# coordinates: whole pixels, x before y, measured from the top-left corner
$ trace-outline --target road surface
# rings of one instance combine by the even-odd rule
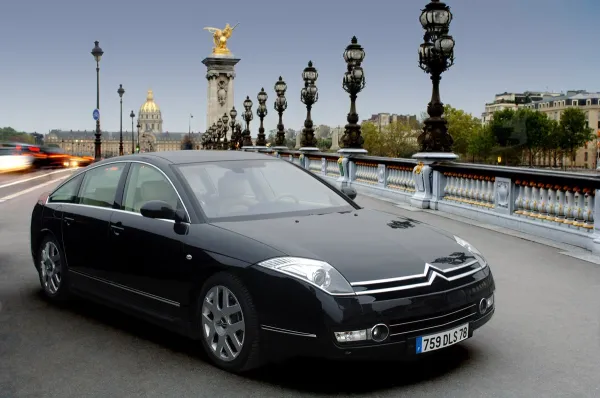
[[[79,300],[63,306],[49,304],[42,297],[29,250],[29,225],[31,208],[40,193],[51,188],[56,182],[37,188],[33,185],[66,176],[68,172],[0,188],[0,198],[11,197],[0,203],[0,397],[99,397],[301,397],[324,395],[390,397],[600,397],[600,265],[561,254],[558,249],[422,211],[411,211],[364,196],[356,199],[364,206],[424,221],[451,231],[469,241],[486,254],[495,275],[497,286],[495,317],[468,341],[439,353],[436,357],[412,363],[335,363],[311,360],[299,360],[271,366],[244,377],[228,374],[211,366],[199,349],[187,339],[91,303]]]

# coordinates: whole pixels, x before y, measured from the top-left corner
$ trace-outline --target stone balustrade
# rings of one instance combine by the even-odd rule
[[[424,209],[440,211],[581,247],[600,253],[600,222],[595,223],[596,215],[600,210],[596,205],[595,197],[600,187],[600,176],[593,173],[575,173],[451,162],[434,163],[429,165],[419,164],[416,160],[356,155],[341,157],[336,153],[314,152],[303,154],[298,151],[280,151],[278,156],[301,166],[333,182],[340,184],[351,184],[357,192],[394,201],[399,204],[405,203]]]

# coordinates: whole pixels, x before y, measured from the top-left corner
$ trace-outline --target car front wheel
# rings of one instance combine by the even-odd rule
[[[50,236],[46,236],[43,240],[38,251],[36,267],[38,270],[40,282],[46,296],[51,299],[57,301],[61,301],[67,299],[69,295],[68,280],[67,270],[63,255],[56,240]]]
[[[258,317],[250,293],[238,277],[228,273],[218,273],[209,278],[204,285],[199,296],[200,302],[198,306],[203,347],[212,361],[219,367],[238,374],[261,366],[258,323]]]

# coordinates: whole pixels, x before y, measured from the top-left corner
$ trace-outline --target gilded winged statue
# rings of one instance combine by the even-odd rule
[[[225,28],[221,30],[217,28],[211,27],[205,27],[204,30],[208,30],[213,36],[213,44],[214,42],[213,53],[215,55],[228,55],[232,53],[227,47],[227,42],[231,35],[233,31],[239,24],[236,24],[233,28],[227,23]]]

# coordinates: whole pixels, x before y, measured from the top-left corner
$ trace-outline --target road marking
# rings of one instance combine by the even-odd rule
[[[59,178],[40,184],[35,186],[15,193],[4,197],[0,198],[0,203],[13,199],[19,196],[23,195],[50,184],[55,183],[68,177],[70,176],[64,176]]]
[[[0,185],[0,189],[11,186],[19,184],[33,180],[47,176],[58,173],[60,173],[74,170],[72,169],[61,169],[63,170],[54,171],[49,173],[43,174],[36,176],[20,180],[14,181],[11,182],[3,185]]]

